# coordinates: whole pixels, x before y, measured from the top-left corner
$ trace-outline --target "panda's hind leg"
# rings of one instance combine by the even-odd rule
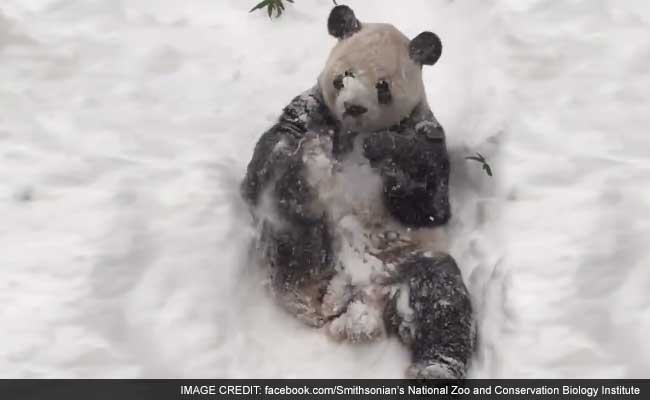
[[[464,377],[470,360],[474,344],[474,331],[472,307],[469,295],[454,259],[447,254],[439,253],[430,257],[423,254],[411,255],[400,264],[397,269],[401,288],[389,301],[384,312],[384,320],[387,332],[397,334],[410,349],[412,357],[412,364],[407,371],[407,377],[421,379],[459,379]]]

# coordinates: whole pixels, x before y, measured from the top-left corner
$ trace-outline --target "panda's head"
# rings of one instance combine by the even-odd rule
[[[438,36],[431,32],[423,32],[411,41],[391,24],[371,23],[361,23],[350,8],[340,4],[331,11],[328,21],[328,29],[330,34],[339,39],[332,51],[322,72],[319,77],[319,84],[326,104],[332,113],[341,123],[344,129],[352,131],[372,131],[387,128],[396,124],[409,115],[426,97],[422,77],[422,65],[433,65],[440,57],[442,46]]]

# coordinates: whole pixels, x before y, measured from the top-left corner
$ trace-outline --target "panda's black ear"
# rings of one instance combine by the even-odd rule
[[[432,65],[436,63],[440,56],[442,51],[442,45],[438,36],[431,32],[426,31],[421,33],[412,40],[409,45],[409,55],[415,62],[426,65]]]
[[[356,17],[352,9],[344,5],[338,5],[332,9],[328,19],[328,30],[331,35],[339,39],[343,39],[350,36],[361,29],[361,23]]]

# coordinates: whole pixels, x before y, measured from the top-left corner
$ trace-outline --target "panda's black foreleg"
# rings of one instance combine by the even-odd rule
[[[372,133],[364,141],[364,154],[382,176],[384,185],[384,204],[391,215],[405,226],[416,228],[437,226],[446,224],[451,216],[448,193],[449,175],[449,160],[441,128],[439,129],[441,138],[431,139],[424,131],[413,128],[402,132],[391,130]]]
[[[262,225],[259,241],[260,264],[268,267],[271,288],[280,305],[297,318],[311,326],[321,326],[327,321],[321,310],[321,301],[326,291],[328,283],[335,273],[333,254],[333,242],[329,218],[313,184],[307,177],[309,168],[306,164],[304,155],[306,138],[301,138],[290,145],[278,148],[269,159],[269,168],[273,168],[273,178],[268,180],[262,196],[261,206],[254,210],[255,215]],[[285,143],[290,143],[289,139],[284,138]]]
[[[241,185],[241,193],[244,200],[253,207],[258,207],[271,186],[280,186],[280,197],[284,202],[280,212],[289,212],[290,216],[303,217],[301,204],[294,202],[309,201],[306,197],[307,190],[303,182],[303,177],[297,172],[304,171],[302,163],[302,145],[308,132],[325,132],[335,128],[323,103],[319,89],[315,87],[294,98],[284,109],[282,114],[275,125],[262,134],[255,147],[252,158],[248,165],[246,175]],[[291,171],[296,171],[296,175],[291,175]],[[279,179],[279,185],[275,181]],[[297,209],[297,213],[292,212]]]
[[[393,297],[386,306],[385,317],[387,331],[397,333],[403,342],[411,348],[412,364],[407,373],[408,378],[427,379],[459,379],[464,377],[470,360],[474,344],[473,313],[469,294],[464,284],[459,270],[453,258],[446,254],[437,254],[431,257],[420,254],[410,257],[398,266],[398,271],[403,290],[408,290],[408,310],[404,312],[404,305],[399,305],[401,293]]]

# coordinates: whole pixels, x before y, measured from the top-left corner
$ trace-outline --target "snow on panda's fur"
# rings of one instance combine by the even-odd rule
[[[281,305],[304,322],[324,329],[336,339],[354,341],[373,340],[384,335],[396,334],[411,350],[413,362],[406,375],[421,378],[458,378],[464,376],[471,356],[474,338],[472,312],[469,296],[454,260],[444,252],[446,244],[442,227],[450,217],[448,194],[449,165],[443,131],[428,107],[422,79],[422,65],[433,65],[441,54],[441,43],[435,34],[426,31],[411,41],[392,25],[360,23],[348,6],[337,6],[332,10],[328,22],[328,31],[340,40],[331,52],[316,86],[294,99],[285,109],[277,124],[260,137],[242,185],[242,196],[250,203],[259,229],[257,248],[260,264],[267,268],[271,290]]]

